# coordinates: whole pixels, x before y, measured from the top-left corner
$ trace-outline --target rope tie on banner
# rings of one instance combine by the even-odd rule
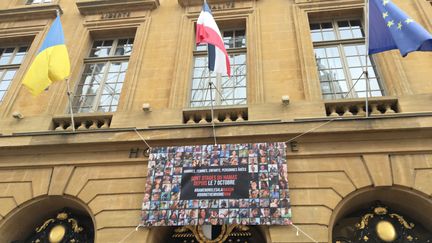
[[[316,243],[318,243],[318,241],[313,238],[308,234],[302,230],[296,225],[292,223],[291,224],[292,226],[296,228],[296,236],[299,236],[299,232],[300,232],[311,240]]]

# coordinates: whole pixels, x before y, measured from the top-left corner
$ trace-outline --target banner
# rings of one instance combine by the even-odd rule
[[[249,225],[287,225],[291,223],[291,212],[288,187],[285,143],[254,143],[250,144],[231,144],[166,147],[158,147],[151,150],[148,163],[148,175],[142,207],[142,224],[148,226],[163,226],[240,224]]]

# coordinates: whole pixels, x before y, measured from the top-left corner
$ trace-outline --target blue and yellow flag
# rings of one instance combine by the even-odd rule
[[[68,76],[70,75],[70,65],[68,53],[64,40],[64,35],[59,15],[57,16],[50,29],[37,55],[26,74],[23,80],[23,85],[26,86],[33,95],[38,95],[48,87],[52,82],[64,80]]]
[[[404,58],[409,52],[418,51],[432,51],[432,35],[401,10],[390,0],[370,0],[369,9],[369,54],[372,54],[394,49],[398,49]]]

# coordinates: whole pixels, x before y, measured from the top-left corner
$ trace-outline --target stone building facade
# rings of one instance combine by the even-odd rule
[[[73,217],[87,234],[88,241],[103,242],[169,242],[176,233],[173,228],[136,228],[140,223],[141,204],[146,182],[148,147],[202,144],[213,144],[213,137],[209,97],[206,86],[205,50],[194,46],[194,27],[203,2],[196,0],[7,0],[0,3],[0,242],[20,242],[47,231],[55,221],[69,222],[72,232],[81,231],[73,225]],[[364,242],[376,239],[407,240],[426,242],[432,235],[432,53],[412,53],[403,59],[397,51],[384,52],[365,61],[364,0],[208,0],[223,35],[233,66],[232,79],[223,78],[217,85],[221,94],[215,91],[215,130],[218,143],[278,142],[288,141],[287,158],[293,226],[250,226],[248,242]],[[33,98],[20,82],[41,45],[59,9],[71,62],[70,84],[76,131],[71,126],[66,82],[56,82],[43,94]],[[432,6],[429,0],[393,0],[415,20],[432,32]],[[365,112],[366,81],[362,75],[367,61],[370,81],[369,116]],[[393,224],[383,233],[378,231],[380,219]],[[377,227],[368,227],[367,213],[370,219]],[[396,238],[391,238],[392,226]]]

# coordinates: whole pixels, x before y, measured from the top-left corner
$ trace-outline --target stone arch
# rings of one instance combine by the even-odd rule
[[[432,232],[432,218],[424,212],[432,212],[432,199],[422,192],[407,187],[399,186],[384,186],[382,187],[370,187],[364,188],[354,191],[341,200],[335,208],[330,218],[329,225],[329,242],[332,242],[334,229],[337,223],[346,216],[351,214],[361,209],[365,209],[373,203],[378,201],[383,204],[406,215],[420,223],[427,231]]]
[[[67,208],[75,214],[81,215],[90,218],[93,232],[96,232],[95,218],[89,207],[79,199],[75,197],[63,195],[63,196],[46,196],[37,197],[21,204],[6,215],[4,219],[0,223],[0,242],[15,242],[13,241],[21,242],[34,231],[34,229],[42,223],[48,218],[59,213],[62,209]],[[93,234],[95,242],[96,234]]]

